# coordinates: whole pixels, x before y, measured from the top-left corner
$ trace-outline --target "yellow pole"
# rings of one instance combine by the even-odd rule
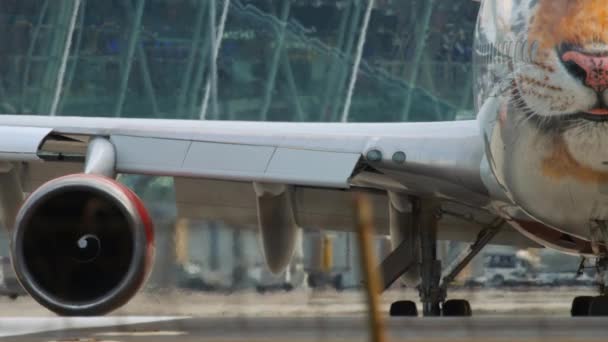
[[[176,264],[183,265],[187,263],[189,258],[188,242],[189,238],[189,223],[187,219],[183,218],[177,220],[175,227],[174,236],[175,252]]]
[[[379,302],[378,293],[380,293],[380,279],[373,247],[373,233],[374,233],[372,208],[368,198],[359,194],[355,196],[355,211],[360,253],[360,260],[366,286],[366,295],[368,303],[368,315],[370,327],[371,341],[376,342],[383,342],[386,340],[384,334],[384,325],[379,310]]]
[[[328,233],[323,233],[322,242],[322,270],[326,275],[331,273],[333,266],[333,249],[332,240]]]

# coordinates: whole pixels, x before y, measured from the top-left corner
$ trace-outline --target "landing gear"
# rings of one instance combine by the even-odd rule
[[[447,300],[442,304],[440,309],[436,309],[441,313],[434,316],[455,317],[468,317],[472,316],[472,310],[470,304],[467,300],[455,299],[451,300]],[[418,317],[418,312],[417,307],[415,302],[406,300],[398,301],[391,304],[389,315],[392,317]]]
[[[468,301],[464,300],[449,300],[444,302],[442,308],[443,316],[450,317],[450,316],[454,317],[468,317],[472,316],[472,310],[470,305]]]
[[[580,296],[575,298],[574,297],[571,308],[571,316],[574,317],[588,316],[590,311],[591,302],[593,301],[594,297],[590,296]]]
[[[584,296],[576,297],[573,301],[571,309],[571,317],[579,317],[592,316],[596,317],[601,316],[608,316],[608,296],[603,295],[595,297],[589,296]]]
[[[445,292],[440,288],[442,266],[441,261],[437,260],[437,223],[440,216],[440,208],[437,202],[420,200],[415,203],[414,212],[414,220],[418,222],[420,229],[421,267],[421,282],[418,288],[423,308],[423,316],[441,316],[441,304],[444,300],[445,296]]]
[[[402,301],[397,301],[391,304],[390,311],[390,316],[397,317],[418,317],[418,311],[416,305],[413,301],[408,301],[404,300]]]
[[[588,314],[589,312],[589,316],[608,316],[608,286],[607,288],[608,281],[608,257],[604,256],[597,259],[596,266],[598,276],[599,280],[599,289],[600,295],[593,298],[590,304]]]
[[[590,304],[589,309],[589,316],[608,316],[608,296],[605,295],[601,295],[603,296],[594,297]]]
[[[409,281],[414,274],[419,280],[418,288],[424,316],[472,316],[471,305],[465,300],[446,300],[447,294],[447,287],[468,264],[491,240],[498,232],[505,222],[501,218],[483,227],[475,242],[461,254],[449,268],[449,272],[442,278],[442,264],[437,258],[437,224],[441,214],[441,208],[438,202],[432,200],[410,199],[391,193],[390,198],[391,238],[399,242],[394,248],[393,252],[383,261],[381,265],[385,290],[396,280],[404,274]],[[399,301],[392,304],[390,312],[391,316],[414,316],[415,303],[407,301]],[[411,214],[405,214],[405,202],[409,202],[411,206]]]
[[[602,245],[606,246],[608,243],[608,222],[604,220],[591,220],[589,228],[590,228],[591,244],[593,254],[597,255],[596,264],[597,279],[599,284],[599,291],[600,295],[596,297],[591,297],[587,296],[575,298],[572,304],[571,313],[572,317],[581,316],[608,316],[608,257],[605,247],[602,248]],[[581,261],[577,274],[582,274],[585,267],[585,257]]]
[[[599,285],[599,291],[600,295],[595,297],[589,296],[583,296],[577,297],[573,300],[571,308],[571,317],[598,316],[608,316],[608,288],[606,285],[608,281],[608,257],[602,256],[597,259],[596,264],[596,268]],[[584,268],[584,258],[580,265],[578,273],[581,274]]]
[[[589,304],[588,311],[588,316],[608,316],[608,286],[607,288],[608,280],[608,257],[604,256],[598,258],[596,262],[596,268],[598,277],[599,285],[599,291],[600,295],[592,298]],[[605,223],[603,225],[604,231],[606,228]]]

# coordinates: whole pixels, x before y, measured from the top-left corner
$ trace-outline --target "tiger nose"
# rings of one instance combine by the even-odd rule
[[[584,84],[598,92],[602,92],[608,88],[608,56],[599,56],[586,54],[578,51],[568,51],[562,55],[562,60],[570,73],[570,74],[584,82]]]

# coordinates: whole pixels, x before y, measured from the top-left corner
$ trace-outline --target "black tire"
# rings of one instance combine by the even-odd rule
[[[403,300],[405,301],[397,301],[392,303],[390,309],[390,316],[397,317],[418,317],[418,311],[415,303],[412,301]]]
[[[465,300],[460,300],[449,300],[444,303],[442,308],[443,316],[450,317],[468,317],[472,316],[472,310],[469,302]]]
[[[608,296],[597,296],[599,297],[594,297],[591,302],[589,309],[589,316],[608,316]]]
[[[578,296],[580,297],[575,297],[572,303],[571,310],[571,316],[574,317],[589,316],[590,308],[592,302],[595,297],[589,296]]]

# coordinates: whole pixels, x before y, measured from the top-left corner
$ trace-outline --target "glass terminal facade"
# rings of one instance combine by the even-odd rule
[[[0,113],[198,119],[296,121],[434,121],[473,117],[471,55],[474,25],[479,3],[468,0],[98,0],[1,0],[0,8]]]

